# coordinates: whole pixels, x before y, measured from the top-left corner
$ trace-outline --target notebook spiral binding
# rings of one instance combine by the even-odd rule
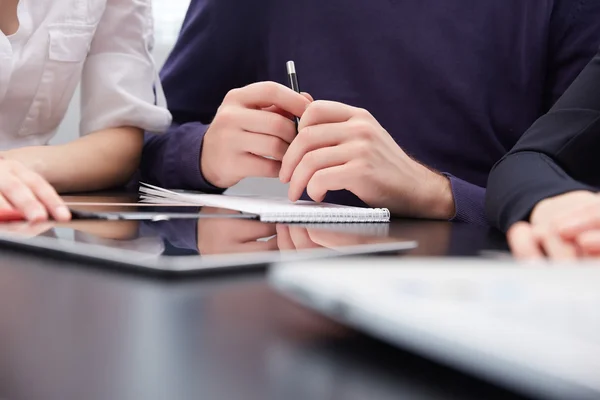
[[[304,209],[302,213],[298,213],[293,211],[265,211],[260,213],[260,220],[264,222],[280,222],[303,223],[376,223],[389,222],[390,218],[390,210],[381,208],[375,209],[334,208],[328,209],[320,208],[316,208]]]

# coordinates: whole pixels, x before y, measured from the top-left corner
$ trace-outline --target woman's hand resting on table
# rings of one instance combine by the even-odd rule
[[[17,161],[4,159],[0,157],[0,210],[5,209],[15,209],[21,211],[29,221],[44,221],[51,217],[58,221],[68,221],[71,217],[70,212],[60,197],[52,186],[42,177]]]
[[[584,191],[576,191],[544,200],[537,204],[531,215],[530,222],[521,222],[512,226],[508,233],[508,240],[514,256],[519,259],[534,260],[540,260],[546,258],[553,260],[572,260],[580,258],[600,258],[600,194]]]

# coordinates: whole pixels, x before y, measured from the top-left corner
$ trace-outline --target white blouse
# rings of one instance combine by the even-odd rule
[[[54,135],[65,114],[78,84],[81,83],[81,114],[80,135],[115,127],[131,126],[154,132],[163,132],[170,125],[171,117],[166,107],[156,68],[150,53],[153,45],[153,26],[151,0],[20,0],[17,13],[21,25],[15,34],[7,37],[0,30],[0,150],[47,144]]]

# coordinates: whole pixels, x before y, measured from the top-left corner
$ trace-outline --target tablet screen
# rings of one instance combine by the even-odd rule
[[[18,243],[54,251],[71,253],[129,265],[168,270],[194,270],[216,265],[224,267],[229,266],[266,263],[279,260],[282,254],[304,257],[341,254],[360,254],[402,251],[415,247],[417,243],[387,236],[387,224],[315,225],[310,226],[263,223],[257,220],[237,219],[234,211],[206,207],[202,208],[190,207],[201,215],[222,215],[223,218],[182,219],[162,221],[75,221],[65,224],[46,223],[40,224],[13,223],[0,225],[0,239],[6,243]],[[188,206],[184,212],[191,211]]]

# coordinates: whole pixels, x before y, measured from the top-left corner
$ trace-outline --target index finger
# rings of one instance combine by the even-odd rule
[[[289,119],[293,119],[294,115],[276,106],[272,105],[266,108],[263,108],[263,111],[267,111],[281,115]],[[313,102],[314,100],[311,95],[305,92],[300,93],[310,101],[308,102]]]
[[[298,129],[299,131],[309,126],[342,122],[345,122],[349,120],[353,117],[361,113],[368,114],[366,110],[361,109],[341,103],[332,101],[318,100],[309,105],[301,119]]]
[[[312,241],[308,233],[307,228],[299,226],[290,226],[289,229],[290,236],[295,246],[298,250],[302,250],[316,248],[320,248],[320,245]]]
[[[63,200],[62,199],[51,185],[39,175],[27,169],[16,169],[14,172],[30,189],[51,214],[56,221],[67,221],[71,219],[71,215]]]
[[[241,88],[230,91],[226,97],[226,101],[231,101],[249,108],[258,109],[262,109],[274,106],[283,111],[295,116],[301,117],[310,102],[306,97],[283,85],[273,82],[257,82]]]

